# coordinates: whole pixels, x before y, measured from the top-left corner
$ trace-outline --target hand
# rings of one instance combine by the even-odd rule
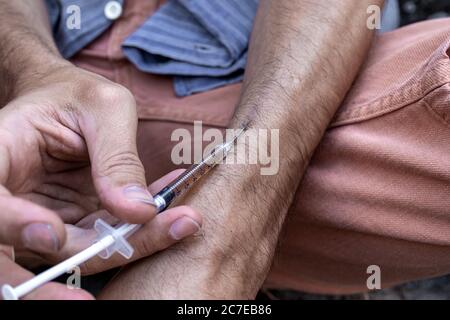
[[[14,245],[18,252],[26,250],[40,253],[55,254],[65,245],[66,239],[65,223],[76,223],[92,212],[105,209],[118,219],[133,223],[144,223],[156,216],[152,197],[146,187],[144,171],[136,150],[136,133],[137,119],[134,99],[126,89],[103,78],[70,65],[64,64],[52,68],[38,77],[29,80],[20,88],[15,90],[17,96],[0,111],[0,243]],[[8,268],[17,268],[18,273],[25,272],[9,262]]]
[[[0,213],[0,243],[20,245],[39,252],[57,252],[65,242],[65,231],[62,219],[67,223],[78,221],[86,215],[102,207],[118,218],[133,223],[145,223],[155,216],[151,194],[147,191],[143,168],[136,151],[136,133],[137,119],[133,97],[127,90],[100,77],[71,66],[63,66],[53,70],[27,86],[18,97],[0,110]],[[49,209],[35,205],[40,204]]]
[[[19,92],[19,96],[3,108],[0,113],[0,152],[1,166],[0,183],[14,194],[25,194],[34,193],[33,200],[38,200],[42,194],[59,199],[70,196],[70,191],[80,192],[79,211],[63,212],[64,216],[76,221],[83,212],[100,204],[115,216],[128,222],[143,223],[154,217],[155,213],[151,195],[147,192],[143,167],[137,155],[136,144],[137,117],[134,99],[128,90],[101,77],[70,65],[55,67],[39,78],[27,83]],[[89,197],[98,194],[99,202]]]
[[[126,259],[119,254],[115,254],[106,260],[96,257],[89,260],[80,267],[83,275],[93,274],[124,265],[137,260],[151,255],[166,248],[183,239],[194,234],[199,230],[202,223],[202,218],[197,212],[186,206],[179,206],[164,211],[142,227],[139,231],[128,239],[135,251],[130,260]],[[55,264],[70,257],[86,248],[92,244],[97,236],[96,232],[93,228],[95,222],[99,217],[112,225],[120,221],[105,210],[101,210],[88,215],[75,225],[66,225],[66,229],[68,237],[65,245],[60,251],[55,254],[39,254],[27,251],[16,251],[19,261],[33,261],[33,263],[51,265]],[[152,194],[156,193],[173,180],[185,170],[182,169],[173,171],[149,186],[149,190]]]
[[[198,231],[203,219],[191,208],[184,206],[180,206],[165,211],[146,224],[128,240],[135,250],[135,252],[129,261],[117,253],[107,260],[95,257],[80,266],[83,275],[92,274],[123,265],[147,256],[164,249]],[[103,209],[87,216],[75,225],[66,225],[66,230],[68,237],[64,247],[58,252],[54,254],[50,253],[44,254],[22,249],[15,252],[15,257],[23,263],[31,262],[36,265],[44,264],[49,265],[55,264],[79,252],[92,244],[97,235],[92,228],[96,219],[101,218],[112,224],[119,221]],[[14,262],[12,247],[0,246],[0,284],[9,284],[15,286],[32,278],[33,274],[23,268]],[[23,298],[26,299],[64,299],[71,300],[80,299],[84,300],[94,298],[84,290],[70,290],[63,284],[53,282],[40,287]],[[148,189],[152,194],[157,192],[185,170],[175,170],[152,184]]]

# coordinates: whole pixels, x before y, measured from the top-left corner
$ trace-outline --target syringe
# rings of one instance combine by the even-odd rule
[[[136,224],[122,223],[114,227],[111,226],[101,219],[97,219],[95,223],[94,227],[98,234],[97,239],[94,244],[68,259],[56,265],[27,281],[15,287],[7,284],[3,285],[1,291],[4,300],[17,300],[43,285],[70,271],[75,267],[98,255],[103,259],[107,259],[116,252],[117,252],[129,260],[133,254],[134,250],[126,239],[140,229],[141,225]],[[157,213],[160,213],[170,206],[172,202],[187,190],[197,181],[214,167],[223,161],[239,137],[246,129],[239,129],[238,133],[231,140],[220,145],[213,149],[210,154],[199,163],[193,165],[175,180],[164,188],[154,196],[154,200]]]

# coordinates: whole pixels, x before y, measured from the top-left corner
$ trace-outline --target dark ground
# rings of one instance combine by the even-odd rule
[[[258,296],[258,299],[265,300],[269,299],[270,300],[445,300],[450,299],[450,275],[447,276],[433,279],[418,281],[387,289],[360,294],[336,296],[330,295],[322,295],[312,294],[294,291],[280,290],[262,290]]]
[[[279,290],[267,290],[260,292],[258,299],[305,300],[427,300],[431,299],[442,300],[450,299],[450,275],[442,277],[428,280],[417,281],[391,288],[362,294],[341,296],[323,295],[317,295],[293,291]],[[399,0],[401,13],[402,14],[401,21],[402,26],[412,23],[433,18],[450,17],[450,0]]]

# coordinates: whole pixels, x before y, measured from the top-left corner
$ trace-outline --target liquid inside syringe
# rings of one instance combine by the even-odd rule
[[[162,211],[170,205],[173,201],[187,190],[197,181],[214,167],[225,159],[239,137],[244,131],[244,129],[240,129],[233,139],[214,148],[208,156],[203,159],[200,163],[193,165],[188,169],[173,182],[168,185],[157,194],[155,195],[154,200],[156,204],[158,212]]]

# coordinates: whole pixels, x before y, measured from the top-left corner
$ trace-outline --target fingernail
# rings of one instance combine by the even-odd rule
[[[31,250],[41,252],[57,252],[59,249],[59,242],[58,237],[52,226],[50,224],[42,223],[33,223],[28,225],[23,229],[21,234],[23,243],[25,247]]]
[[[169,230],[169,234],[172,238],[176,240],[180,240],[189,236],[195,233],[199,230],[200,230],[200,227],[198,223],[192,219],[187,217],[182,217],[174,222],[171,226]]]
[[[134,186],[129,186],[124,189],[124,193],[125,195],[129,200],[143,202],[141,203],[149,204],[155,206],[155,204],[152,196],[149,191],[145,188],[138,186],[132,185]]]

